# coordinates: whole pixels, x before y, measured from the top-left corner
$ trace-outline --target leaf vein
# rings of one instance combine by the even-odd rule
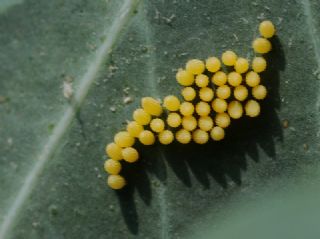
[[[0,238],[4,238],[12,227],[25,201],[27,200],[35,185],[38,177],[42,172],[46,164],[53,155],[60,141],[68,130],[78,110],[84,102],[90,88],[103,62],[106,61],[111,52],[112,48],[121,32],[132,15],[133,10],[135,9],[139,1],[140,0],[126,0],[120,9],[110,28],[107,38],[97,50],[94,60],[89,66],[86,72],[80,80],[79,87],[74,96],[73,103],[69,105],[40,153],[36,162],[33,168],[27,175],[21,187],[17,193],[17,197],[13,202],[0,226]]]

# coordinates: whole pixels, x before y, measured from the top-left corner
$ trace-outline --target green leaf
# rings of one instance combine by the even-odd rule
[[[228,218],[236,218],[235,213],[255,203],[263,203],[278,191],[291,192],[287,184],[303,181],[313,183],[319,179],[309,172],[319,167],[319,123],[320,29],[319,4],[316,0],[290,1],[196,1],[169,1],[97,0],[45,1],[25,0],[0,3],[1,80],[0,95],[0,185],[0,238],[183,238],[208,224],[209,220],[217,223],[222,231],[229,228]],[[175,71],[191,58],[206,58],[213,55],[220,56],[224,50],[232,49],[242,56],[252,57],[251,42],[258,33],[258,23],[264,19],[271,19],[277,27],[277,37],[272,40],[274,49],[267,59],[271,69],[262,76],[271,93],[263,104],[261,117],[251,120],[246,119],[235,122],[227,132],[227,139],[220,143],[210,143],[204,146],[186,146],[175,144],[166,147],[158,145],[140,150],[142,157],[138,163],[125,166],[125,175],[130,185],[123,192],[115,192],[105,186],[106,175],[103,171],[104,147],[123,126],[143,96],[162,97],[169,94],[179,94],[180,89],[175,80]],[[63,93],[63,85],[73,88],[73,96],[68,100]],[[250,222],[250,213],[240,219]],[[288,128],[283,128],[283,121],[289,121]],[[124,103],[125,98],[132,99],[132,103]]]

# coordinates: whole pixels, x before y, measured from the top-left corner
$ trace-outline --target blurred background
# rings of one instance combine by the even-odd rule
[[[280,1],[246,0],[240,1],[170,0],[149,1],[143,0],[54,0],[0,0],[0,183],[0,238],[282,238],[319,238],[319,203],[320,192],[319,149],[320,17],[320,3],[316,0],[294,0]],[[143,150],[141,160],[133,165],[127,165],[124,170],[129,185],[119,193],[107,188],[103,164],[106,159],[104,148],[116,132],[122,129],[143,96],[163,97],[169,94],[179,94],[180,89],[175,79],[175,73],[190,58],[205,59],[209,56],[220,56],[224,50],[232,49],[239,55],[251,59],[254,55],[251,46],[252,40],[258,36],[258,24],[265,19],[271,20],[277,28],[277,36],[272,39],[273,50],[268,56],[268,71],[261,76],[270,93],[263,103],[261,116],[251,120],[245,119],[235,122],[226,133],[224,142],[186,146],[175,144],[165,147],[158,145]]]

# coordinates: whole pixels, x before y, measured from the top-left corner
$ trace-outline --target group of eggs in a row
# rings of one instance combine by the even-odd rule
[[[216,57],[210,57],[204,62],[197,59],[193,59],[187,62],[185,69],[180,69],[176,75],[177,82],[184,87],[181,92],[185,102],[180,102],[178,97],[171,95],[164,98],[163,103],[151,97],[144,97],[141,101],[141,107],[133,112],[133,120],[127,124],[126,131],[122,131],[116,134],[113,143],[106,145],[106,152],[110,159],[106,160],[104,166],[106,172],[110,174],[106,183],[113,189],[121,189],[126,183],[125,179],[119,174],[122,168],[120,160],[132,163],[139,159],[139,153],[133,146],[137,138],[142,145],[153,145],[156,140],[155,133],[160,143],[166,145],[171,143],[176,139],[178,143],[187,144],[192,140],[196,143],[201,144],[207,143],[210,137],[216,141],[222,140],[225,135],[224,129],[230,125],[231,119],[239,119],[244,113],[250,117],[257,117],[260,112],[260,104],[255,100],[263,100],[267,94],[267,89],[260,82],[259,73],[265,71],[267,64],[265,59],[260,56],[254,58],[251,65],[252,71],[247,72],[249,68],[249,63],[247,59],[239,57],[232,51],[227,51],[222,54],[221,60],[223,64],[229,67],[234,67],[234,71],[227,74],[221,70],[221,61]],[[273,24],[269,21],[265,21],[260,24],[259,31],[264,38],[258,38],[253,41],[253,48],[255,52],[263,54],[271,51],[271,44],[266,38],[272,37],[275,32]],[[203,72],[207,71],[213,74],[211,80],[216,89],[209,87],[209,77]],[[166,112],[166,120],[163,119],[164,108]],[[195,102],[198,92],[199,102]],[[249,91],[253,99],[249,99]]]

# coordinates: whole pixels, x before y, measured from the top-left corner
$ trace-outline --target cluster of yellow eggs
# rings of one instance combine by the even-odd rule
[[[113,189],[122,189],[126,183],[125,179],[120,175],[121,169],[120,159],[130,163],[136,162],[139,158],[139,152],[133,147],[137,140],[144,145],[153,145],[158,140],[161,144],[168,145],[175,140],[182,144],[187,144],[193,141],[198,144],[206,144],[210,138],[217,142],[225,138],[225,130],[231,123],[232,119],[240,119],[244,114],[250,117],[257,117],[260,113],[260,105],[257,100],[263,100],[267,94],[267,89],[261,82],[259,73],[264,72],[268,64],[262,56],[256,56],[251,63],[245,58],[237,56],[235,52],[228,50],[223,53],[220,59],[216,57],[210,57],[205,61],[194,59],[188,61],[183,69],[179,69],[176,75],[176,80],[183,88],[181,92],[182,99],[173,95],[166,96],[162,101],[149,97],[141,98],[141,108],[136,109],[133,113],[133,120],[127,124],[126,130],[121,131],[114,136],[114,142],[106,145],[106,153],[110,159],[106,160],[104,166],[106,172],[110,174],[106,183]],[[261,54],[268,53],[272,47],[269,40],[275,33],[274,25],[269,21],[265,21],[260,24],[259,29],[261,36],[253,41],[252,47],[256,53]]]

